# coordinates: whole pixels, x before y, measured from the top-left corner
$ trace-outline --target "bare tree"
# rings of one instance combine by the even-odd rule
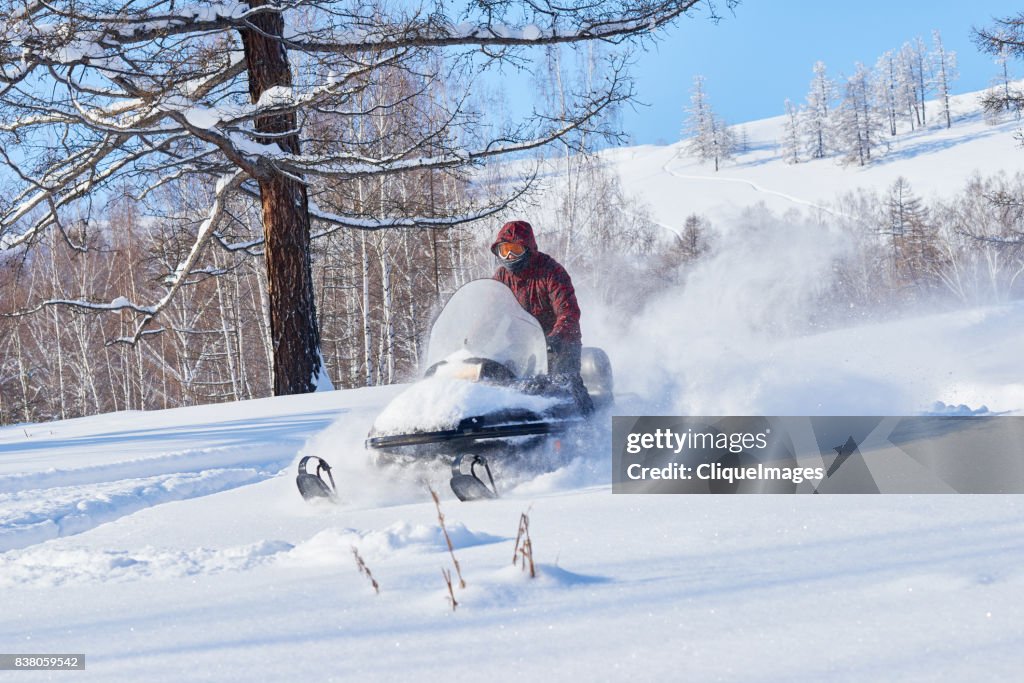
[[[1024,200],[1024,177],[1019,172],[1010,178],[1003,173],[984,178],[975,176],[970,179],[964,191],[952,198],[945,217],[951,232],[964,240],[961,259],[976,298],[985,301],[1004,301],[1010,299],[1018,288],[1017,283],[1024,274]]]
[[[950,91],[951,83],[958,78],[956,52],[945,49],[939,30],[934,30],[933,35],[932,70],[935,86],[941,99],[942,107],[947,129],[951,127],[952,121],[950,102]]]
[[[907,42],[901,47],[898,56],[897,87],[904,116],[906,116],[911,126],[911,130],[924,125],[924,115],[919,86],[923,78],[920,68],[921,62],[915,43]]]
[[[993,82],[994,87],[983,96],[982,102],[987,112],[994,114],[1004,111],[1015,111],[1019,117],[1020,113],[1024,108],[1024,92],[1012,87],[1008,63],[1011,57],[1024,58],[1024,12],[1015,16],[996,19],[993,27],[973,28],[974,41],[980,50],[994,56],[1000,68],[1000,72]]]
[[[928,59],[927,47],[921,37],[917,37],[913,41],[906,44],[903,49],[907,52],[907,58],[912,64],[911,71],[913,75],[914,87],[919,107],[920,125],[924,126],[927,122],[926,102],[932,82],[931,65]]]
[[[389,68],[415,73],[422,88],[445,76],[468,91],[482,71],[497,64],[525,65],[535,47],[600,40],[615,44],[648,35],[702,3],[714,10],[711,0],[612,0],[575,4],[484,0],[470,4],[459,18],[444,3],[394,5],[301,0],[185,4],[169,0],[145,3],[86,0],[4,1],[0,45],[0,155],[15,189],[0,207],[0,249],[32,246],[44,230],[61,230],[64,213],[102,195],[114,182],[130,181],[139,197],[165,185],[197,177],[214,188],[206,216],[195,231],[191,246],[147,302],[120,296],[107,301],[88,297],[47,299],[38,305],[63,305],[133,314],[134,329],[123,340],[134,343],[153,331],[153,323],[203,264],[208,243],[233,252],[259,253],[265,261],[276,395],[312,391],[325,376],[314,298],[310,242],[316,224],[325,232],[340,228],[447,227],[492,214],[507,204],[508,195],[494,206],[469,202],[422,215],[381,214],[378,207],[357,206],[344,213],[321,210],[315,199],[325,186],[413,173],[451,172],[491,158],[536,148],[592,124],[603,110],[631,96],[622,55],[612,56],[604,79],[594,91],[576,94],[566,114],[540,112],[515,126],[487,133],[460,96],[433,128],[381,156],[367,155],[364,146],[340,144],[325,150],[306,125],[315,112],[341,121],[399,107],[402,101],[387,102],[370,111],[358,109],[358,94]],[[223,226],[232,220],[242,199],[260,204],[263,235],[237,243],[224,238]],[[447,134],[458,127],[471,132],[460,137]]]
[[[876,61],[874,82],[875,100],[878,102],[888,124],[889,134],[894,137],[897,133],[897,120],[899,113],[899,92],[900,86],[898,62],[892,50],[886,52]]]
[[[863,166],[870,163],[872,152],[881,145],[880,129],[882,125],[872,98],[873,91],[869,71],[861,64],[857,62],[854,74],[847,78],[844,91],[844,96],[839,108],[839,120],[836,134],[845,155],[845,162]]]
[[[786,118],[783,127],[783,133],[782,148],[784,161],[789,164],[795,164],[800,162],[801,141],[800,132],[800,113],[794,104],[787,98],[784,103],[785,113]]]

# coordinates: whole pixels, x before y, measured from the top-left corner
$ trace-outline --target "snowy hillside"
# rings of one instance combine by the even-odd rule
[[[12,680],[149,681],[559,680],[840,681],[1018,680],[1024,664],[1024,502],[1018,496],[612,496],[608,413],[593,423],[597,448],[567,449],[556,469],[506,486],[500,500],[461,504],[450,494],[445,471],[373,467],[362,445],[373,420],[404,387],[396,386],[143,413],[124,413],[0,428],[0,653],[85,653],[86,671],[8,674]],[[808,227],[781,222],[776,231],[724,251],[692,273],[684,290],[667,291],[641,313],[631,330],[584,302],[584,334],[611,354],[619,393],[613,414],[854,415],[1024,411],[1024,306],[1014,303],[941,311],[810,334],[792,332],[785,322],[808,306],[805,294],[822,278],[837,241]],[[904,174],[921,194],[957,192],[973,169],[1024,171],[1024,151],[1015,147],[1016,122],[988,127],[963,95],[955,126],[907,135],[884,159],[866,169],[840,168],[832,160],[787,166],[775,150],[780,120],[747,123],[753,150],[716,174],[680,154],[681,144],[609,151],[626,185],[649,202],[658,221],[673,230],[694,211],[727,226],[744,206],[762,200],[780,215],[791,207],[828,206],[836,194],[861,185],[882,189]],[[306,504],[295,489],[295,465],[302,455],[321,455],[335,466],[340,503]],[[440,492],[448,532],[466,584],[453,612],[441,571],[454,566],[427,486]],[[528,513],[537,579],[511,564],[520,514]],[[381,589],[358,571],[355,549]]]
[[[951,98],[952,127],[947,130],[937,118],[938,102],[928,102],[933,119],[929,127],[915,131],[903,130],[894,139],[884,135],[890,146],[867,167],[841,165],[835,157],[790,164],[783,162],[784,116],[734,126],[746,131],[750,150],[725,163],[717,174],[710,163],[702,164],[686,152],[686,140],[667,146],[646,146],[612,150],[606,153],[614,163],[627,190],[644,198],[653,210],[656,220],[676,231],[688,213],[704,214],[720,225],[734,221],[741,208],[760,202],[781,215],[790,209],[831,208],[838,195],[860,187],[884,192],[900,175],[908,179],[916,192],[926,198],[946,196],[961,190],[972,173],[989,174],[1001,170],[1011,173],[1024,170],[1024,151],[1015,135],[1022,125],[1010,115],[994,126],[986,121],[979,106],[980,93],[968,93]]]

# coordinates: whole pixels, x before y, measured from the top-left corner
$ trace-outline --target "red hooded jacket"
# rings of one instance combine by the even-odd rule
[[[528,250],[527,263],[515,273],[501,266],[492,277],[508,286],[524,309],[533,315],[539,322],[546,336],[555,337],[566,343],[580,344],[582,337],[579,324],[580,312],[571,278],[563,267],[553,258],[538,250],[531,224],[524,221],[511,221],[502,227],[490,249],[495,255],[498,244],[508,242],[520,244]]]

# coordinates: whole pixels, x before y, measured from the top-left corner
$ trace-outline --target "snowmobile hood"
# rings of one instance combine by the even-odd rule
[[[530,254],[535,254],[538,250],[532,226],[528,222],[519,220],[506,223],[499,231],[491,248],[492,253],[497,254],[496,250],[499,243],[508,242],[518,244],[526,248]]]

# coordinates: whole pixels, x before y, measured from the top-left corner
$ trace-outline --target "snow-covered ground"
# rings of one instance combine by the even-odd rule
[[[738,680],[977,680],[1015,680],[1020,671],[1024,585],[1024,501],[1014,496],[737,497],[613,496],[607,483],[606,452],[588,453],[492,502],[461,505],[441,488],[447,525],[466,584],[452,613],[441,571],[452,564],[425,485],[366,468],[355,437],[394,392],[385,388],[156,413],[107,416],[0,430],[2,526],[8,551],[0,555],[0,646],[5,651],[86,653],[85,673],[17,673],[18,680],[168,681],[195,680],[408,680],[447,680],[536,678]],[[306,505],[294,489],[291,462],[297,453],[313,450],[336,463],[344,503]],[[520,513],[527,512],[539,577],[533,580],[511,562]],[[351,549],[356,548],[380,586],[379,596],[358,570]]]
[[[446,487],[444,471],[378,469],[370,465],[361,444],[375,418],[404,387],[388,387],[143,413],[123,413],[0,429],[0,653],[85,653],[86,671],[0,674],[6,680],[156,681],[535,680],[855,681],[1019,680],[1024,661],[1024,500],[1017,496],[627,496],[611,494],[607,415],[595,426],[597,447],[566,452],[560,468],[514,485],[497,501],[459,504]],[[785,326],[750,325],[752,315],[785,316],[805,304],[800,293],[821,274],[803,256],[832,246],[798,227],[784,234],[795,261],[746,258],[736,251],[703,267],[681,292],[669,292],[640,315],[639,327],[626,334],[596,313],[584,319],[585,333],[610,351],[620,390],[617,414],[886,414],[1024,411],[1024,306],[1015,303],[918,316],[814,334],[788,334]],[[691,212],[706,212],[723,221],[746,201],[825,205],[839,191],[861,185],[882,188],[902,173],[923,194],[957,191],[973,168],[1024,168],[1024,152],[1014,147],[1015,124],[991,127],[969,116],[950,131],[935,129],[904,140],[892,157],[866,170],[843,169],[830,162],[786,167],[767,143],[778,120],[747,125],[755,150],[717,175],[679,156],[679,146],[622,150],[612,153],[627,185],[646,197],[666,225]],[[334,464],[341,503],[306,504],[294,488],[294,463],[311,453]],[[441,571],[453,565],[427,486],[440,491],[447,526],[466,586],[453,591],[459,606],[453,613]],[[528,512],[538,578],[511,564],[519,517]],[[356,566],[355,548],[381,588],[378,595]],[[763,256],[774,247],[767,243],[747,247]]]

